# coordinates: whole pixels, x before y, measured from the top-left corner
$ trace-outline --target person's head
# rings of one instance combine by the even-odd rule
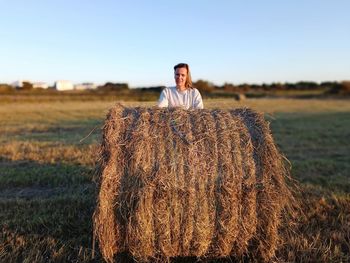
[[[174,76],[177,88],[192,88],[192,82],[190,70],[189,65],[185,63],[180,63],[174,66]]]

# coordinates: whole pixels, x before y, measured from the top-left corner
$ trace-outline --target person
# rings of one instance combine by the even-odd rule
[[[192,86],[192,82],[190,70],[189,65],[185,63],[180,63],[174,66],[174,75],[176,86],[164,88],[160,95],[158,102],[158,107],[182,107],[186,109],[194,108],[197,109],[203,109],[203,103],[202,98],[200,93],[197,89]]]

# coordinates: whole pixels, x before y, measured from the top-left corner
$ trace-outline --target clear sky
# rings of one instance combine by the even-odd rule
[[[132,86],[173,85],[173,66],[180,62],[188,62],[191,67],[193,80],[204,79],[219,85],[228,82],[236,84],[245,83],[258,83],[310,81],[337,81],[350,80],[350,0],[249,0],[245,1],[181,0],[176,1],[156,0],[143,1],[71,0],[0,0],[0,83],[10,83],[16,80],[44,81],[50,84],[59,79],[71,80],[75,83],[86,82],[104,83],[108,81],[128,83]]]

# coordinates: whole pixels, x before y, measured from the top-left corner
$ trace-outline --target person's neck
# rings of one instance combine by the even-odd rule
[[[184,86],[176,86],[177,90],[182,92],[186,90],[187,88]]]

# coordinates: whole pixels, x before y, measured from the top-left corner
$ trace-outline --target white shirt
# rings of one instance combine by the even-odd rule
[[[179,91],[175,86],[173,87],[167,87],[161,92],[160,97],[158,101],[158,107],[182,107],[186,109],[192,108],[203,109],[203,103],[201,95],[197,89],[195,88],[188,88],[183,91]]]

